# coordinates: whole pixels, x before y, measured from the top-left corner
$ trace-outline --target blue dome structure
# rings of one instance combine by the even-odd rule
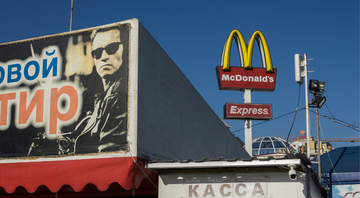
[[[290,144],[285,140],[281,138],[277,137],[261,137],[253,139],[252,143],[252,147],[253,155],[263,155],[267,154],[286,153],[297,153],[297,149],[292,145]]]

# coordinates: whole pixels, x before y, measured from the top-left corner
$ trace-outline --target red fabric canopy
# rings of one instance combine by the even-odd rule
[[[16,195],[33,193],[38,195],[43,194],[66,194],[71,197],[73,195],[80,197],[81,195],[91,197],[85,193],[92,192],[90,195],[97,192],[105,194],[114,193],[126,195],[141,194],[157,194],[157,174],[145,168],[145,160],[139,158],[125,157],[114,157],[112,158],[101,158],[87,159],[65,160],[50,161],[36,162],[0,163],[0,196],[13,194]]]

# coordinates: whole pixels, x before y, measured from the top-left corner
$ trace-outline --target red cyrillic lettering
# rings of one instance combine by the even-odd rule
[[[51,91],[50,113],[49,124],[49,134],[56,134],[58,130],[57,123],[58,119],[61,121],[68,121],[74,117],[77,111],[78,103],[78,96],[77,92],[75,88],[71,86],[64,86],[59,89],[57,88],[52,88]],[[62,94],[66,94],[69,96],[70,100],[68,101],[70,105],[68,111],[64,113],[59,112],[58,106],[58,102],[59,98]]]
[[[16,93],[8,93],[6,94],[0,94],[1,109],[0,110],[0,126],[3,126],[7,124],[8,110],[8,101],[16,98]]]
[[[36,105],[36,123],[43,122],[44,106],[44,90],[42,89],[36,91],[27,109],[27,106],[26,108],[27,100],[27,93],[26,91],[22,92],[20,92],[20,96],[19,113],[19,124],[26,124],[32,112]]]

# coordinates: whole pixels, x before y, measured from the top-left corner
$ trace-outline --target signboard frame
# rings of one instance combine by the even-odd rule
[[[8,43],[0,44],[0,92],[1,115],[0,120],[0,157],[57,156],[55,155],[92,154],[102,152],[122,152],[131,150],[129,144],[128,109],[130,54],[131,21],[123,23],[119,23],[76,31],[41,37]],[[120,39],[113,53],[108,44],[98,47],[104,53],[100,56],[121,54],[122,59],[119,68],[112,73],[101,74],[101,69],[97,69],[96,64],[102,59],[93,57],[94,47],[93,43],[97,36],[116,30],[119,34],[108,38]],[[109,72],[114,62],[103,68]],[[107,121],[94,117],[108,116]],[[106,109],[106,104],[114,105]],[[80,137],[88,140],[80,142]],[[63,148],[62,145],[71,145],[67,148]],[[113,129],[114,133],[105,133]],[[112,103],[108,96],[114,98]],[[108,137],[113,140],[105,142]],[[109,44],[116,42],[110,39]],[[96,111],[98,116],[94,116]],[[120,123],[116,126],[115,122]]]
[[[258,68],[246,69],[242,67],[232,67],[228,70],[223,70],[223,66],[217,66],[216,69],[218,79],[219,89],[222,90],[237,90],[244,91],[245,89],[249,89],[255,91],[267,91],[271,92],[275,90],[275,85],[277,68],[276,67],[272,73],[267,72],[265,68]]]
[[[226,103],[224,106],[224,118],[227,119],[237,119],[244,120],[248,119],[259,120],[268,120],[272,119],[272,115],[273,113],[271,104],[253,104],[233,103]]]

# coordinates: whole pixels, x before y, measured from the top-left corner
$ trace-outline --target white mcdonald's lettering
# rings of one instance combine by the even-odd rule
[[[260,31],[255,31],[252,35],[247,46],[243,37],[239,31],[235,29],[230,34],[225,44],[222,55],[221,64],[223,66],[223,70],[230,70],[229,62],[230,64],[230,53],[232,41],[233,37],[235,39],[239,53],[241,65],[243,67],[246,69],[252,69],[252,57],[255,40],[257,40],[262,59],[263,68],[266,68],[267,72],[273,72],[273,67],[269,48],[265,38]]]
[[[266,183],[262,183],[258,182],[259,183],[223,183],[201,184],[189,184],[188,187],[188,192],[187,194],[189,198],[196,197],[226,197],[230,198],[245,197],[267,197],[266,187]]]
[[[270,76],[248,76],[238,75],[222,74],[221,80],[224,81],[234,81],[255,82],[268,82],[273,83],[274,81],[274,77]]]

